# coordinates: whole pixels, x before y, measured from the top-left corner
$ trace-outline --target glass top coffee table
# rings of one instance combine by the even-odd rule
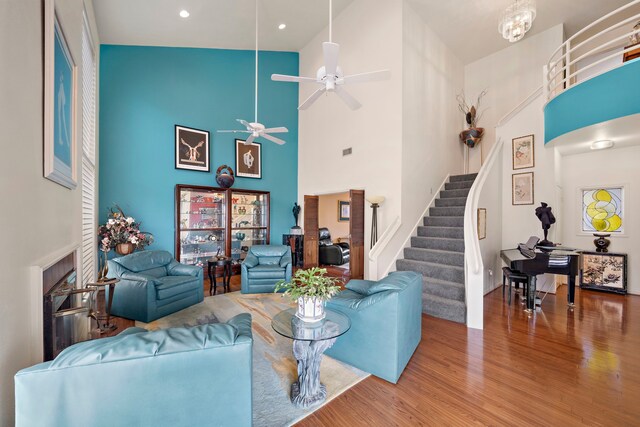
[[[319,404],[326,400],[326,387],[320,383],[320,363],[324,352],[334,344],[337,338],[347,332],[351,326],[349,318],[343,314],[326,308],[326,317],[318,322],[311,323],[303,321],[294,315],[297,310],[293,308],[279,312],[272,320],[272,328],[281,335],[293,340],[293,354],[297,361],[298,380],[291,385],[291,400],[295,406],[305,408]]]

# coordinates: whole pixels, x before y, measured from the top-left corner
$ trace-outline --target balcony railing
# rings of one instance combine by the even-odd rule
[[[578,84],[619,67],[623,65],[623,54],[640,49],[640,44],[630,45],[630,38],[635,33],[640,39],[640,30],[632,28],[640,19],[640,0],[634,0],[595,21],[572,36],[556,49],[545,66],[543,72],[544,78],[543,91],[546,102],[550,101],[564,91]]]

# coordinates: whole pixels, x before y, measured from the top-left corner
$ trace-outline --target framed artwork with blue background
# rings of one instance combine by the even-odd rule
[[[69,47],[61,22],[55,8],[54,0],[45,0],[45,26],[44,127],[44,177],[70,189],[74,189],[77,185],[76,140],[77,72],[77,68]]]

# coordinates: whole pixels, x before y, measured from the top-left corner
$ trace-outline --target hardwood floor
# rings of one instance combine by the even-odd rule
[[[568,426],[577,425],[640,426],[640,404],[636,401],[640,395],[640,297],[617,295],[577,290],[576,309],[568,311],[566,305],[566,285],[555,296],[550,295],[543,301],[543,310],[528,318],[517,300],[510,307],[503,301],[500,288],[485,297],[485,329],[481,331],[468,329],[462,325],[423,315],[422,341],[398,383],[394,385],[370,376],[296,425],[301,426],[447,426],[451,425]]]
[[[540,426],[579,425],[624,426],[640,425],[640,405],[637,400],[640,393],[640,297],[619,295],[577,290],[575,310],[569,311],[566,305],[566,286],[562,286],[556,296],[549,294],[543,302],[543,310],[528,318],[516,297],[509,307],[498,289],[485,297],[485,329],[481,331],[468,329],[462,325],[423,315],[422,341],[396,386],[372,376],[358,384],[300,422],[297,426],[455,426],[478,425]],[[124,319],[117,319],[119,332],[134,323]],[[240,276],[233,276],[230,290],[237,291],[240,287]],[[208,295],[208,281],[204,293]]]

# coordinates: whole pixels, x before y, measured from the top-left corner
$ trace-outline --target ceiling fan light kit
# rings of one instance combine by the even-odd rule
[[[499,22],[498,29],[499,33],[507,40],[513,43],[521,40],[530,29],[536,16],[536,4],[535,0],[517,0],[504,11]]]
[[[322,94],[329,92],[335,92],[342,101],[352,110],[356,110],[362,106],[359,102],[345,90],[343,86],[348,83],[359,83],[380,80],[385,80],[389,78],[390,74],[389,70],[383,70],[346,76],[338,65],[339,45],[332,42],[332,0],[329,0],[329,41],[322,44],[323,48],[324,66],[320,67],[317,72],[315,78],[311,77],[294,76],[277,74],[273,74],[271,78],[275,81],[302,83],[315,83],[321,86],[306,99],[297,109],[304,110],[308,108],[319,99]]]
[[[254,122],[249,122],[242,119],[236,119],[240,124],[244,126],[247,130],[219,130],[218,133],[247,133],[249,134],[244,143],[246,145],[252,144],[255,139],[261,137],[282,146],[287,142],[270,134],[275,133],[287,133],[288,129],[285,127],[279,127],[267,128],[262,124],[258,122],[258,55],[259,51],[258,46],[258,34],[259,30],[258,17],[258,0],[256,0],[255,23],[255,84],[254,107]]]

